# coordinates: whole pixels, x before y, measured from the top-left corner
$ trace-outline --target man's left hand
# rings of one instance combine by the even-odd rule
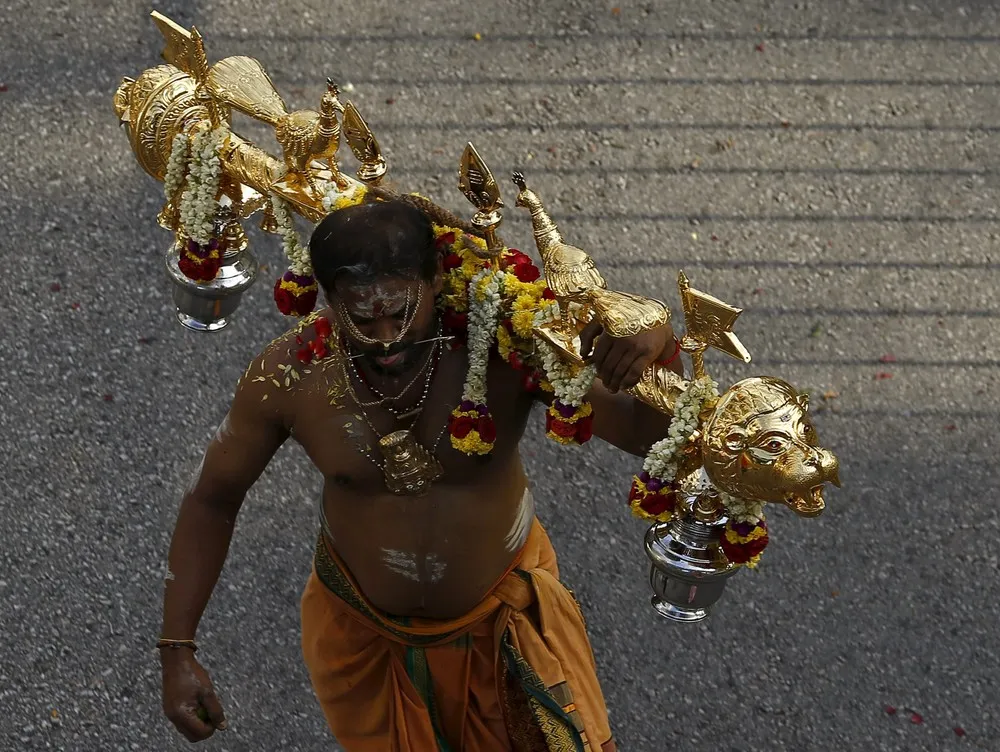
[[[596,365],[597,375],[608,390],[613,393],[636,386],[644,370],[662,354],[668,343],[673,343],[673,330],[669,324],[625,338],[614,338],[604,333],[600,322],[595,319],[588,324],[580,334],[581,354],[585,361]]]

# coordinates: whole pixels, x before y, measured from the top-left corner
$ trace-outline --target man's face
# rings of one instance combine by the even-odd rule
[[[353,285],[348,281],[338,283],[331,301],[338,318],[348,317],[353,327],[341,320],[341,326],[354,351],[363,355],[375,371],[391,376],[405,373],[421,358],[429,344],[415,344],[435,336],[438,316],[435,307],[435,297],[440,288],[440,281],[411,280],[398,278],[379,279],[373,284]],[[379,341],[374,343],[358,339],[355,328],[366,338]],[[383,343],[392,343],[406,329],[399,341],[389,345],[387,350]]]

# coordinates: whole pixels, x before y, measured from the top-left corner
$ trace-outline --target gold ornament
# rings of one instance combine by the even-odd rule
[[[823,486],[828,482],[839,485],[838,462],[832,453],[819,447],[815,430],[807,414],[807,400],[784,381],[764,377],[747,379],[732,386],[717,400],[706,402],[679,468],[679,476],[685,476],[703,466],[715,489],[709,496],[714,500],[720,491],[745,502],[782,503],[804,516],[817,516],[824,509]],[[670,311],[660,301],[610,290],[589,254],[566,243],[536,193],[528,188],[523,175],[514,172],[513,179],[520,190],[515,204],[530,211],[536,245],[542,258],[544,278],[560,304],[561,321],[534,328],[535,335],[556,349],[561,358],[579,369],[585,364],[580,354],[580,332],[593,319],[599,321],[604,331],[614,337],[628,337],[669,323]],[[686,330],[680,347],[692,357],[694,380],[707,377],[703,355],[711,347],[748,364],[751,356],[732,329],[742,310],[693,287],[682,270],[677,277]],[[687,382],[665,367],[653,363],[628,393],[671,417]],[[704,501],[701,514],[709,517],[711,505]]]
[[[487,242],[487,249],[485,253],[476,248],[476,254],[483,258],[489,258],[496,264],[499,256],[503,249],[503,244],[496,235],[496,228],[502,223],[502,214],[499,210],[504,206],[497,183],[485,162],[480,156],[471,141],[466,147],[461,158],[459,174],[459,189],[478,210],[472,219],[472,225],[481,231]]]
[[[348,102],[344,109],[343,122],[343,132],[351,150],[361,165],[356,173],[359,180],[373,186],[377,186],[381,181],[387,170],[387,166],[376,138],[353,103]]]
[[[685,317],[686,334],[681,342],[681,347],[692,355],[694,374],[696,379],[704,375],[703,352],[710,346],[746,363],[750,363],[751,357],[736,335],[732,331],[732,327],[742,310],[734,307],[706,293],[691,288],[686,275],[681,271],[678,276],[678,285]]]
[[[607,284],[588,253],[566,243],[554,222],[546,211],[537,195],[527,187],[524,176],[516,171],[511,178],[520,190],[515,202],[516,206],[529,209],[531,217],[535,242],[543,263],[543,274],[548,285],[562,305],[564,301],[579,303],[585,302],[587,294],[599,289],[607,289]]]
[[[383,457],[383,470],[387,488],[394,494],[419,496],[428,492],[432,483],[444,476],[443,468],[435,456],[418,442],[410,430],[399,430],[382,437],[379,442]]]
[[[746,379],[735,384],[720,398],[704,428],[703,459],[705,470],[714,485],[728,494],[751,501],[782,503],[803,517],[817,516],[824,510],[823,485],[829,482],[839,487],[839,463],[832,453],[819,447],[817,434],[808,414],[808,399],[782,380],[757,377]]]
[[[141,167],[157,180],[164,180],[173,138],[207,128],[223,130],[219,204],[230,207],[220,238],[237,272],[248,264],[237,250],[247,244],[239,222],[261,211],[263,229],[278,230],[270,201],[276,196],[309,222],[321,222],[336,196],[351,196],[363,186],[374,200],[400,197],[424,211],[437,223],[485,239],[485,251],[476,244],[475,252],[498,269],[504,247],[498,235],[504,203],[493,173],[472,143],[466,145],[459,164],[458,187],[476,211],[469,224],[425,198],[399,195],[379,185],[388,171],[379,143],[354,103],[341,103],[338,87],[330,78],[317,110],[288,108],[259,60],[238,55],[210,64],[197,28],[185,29],[155,11],[152,16],[164,38],[163,61],[134,78],[123,78],[112,104],[126,131],[133,152]],[[657,592],[669,603],[675,618],[691,619],[696,588],[706,586],[706,572],[723,577],[733,570],[717,550],[718,528],[740,503],[749,518],[765,503],[783,503],[804,517],[822,513],[824,483],[839,484],[837,459],[818,445],[805,397],[785,382],[767,376],[742,380],[717,397],[705,370],[704,353],[713,348],[748,364],[751,356],[732,329],[742,310],[693,287],[682,271],[677,280],[686,328],[680,347],[690,355],[699,388],[711,387],[696,419],[688,414],[684,443],[669,466],[681,477],[658,479],[678,486],[677,518],[686,525],[703,526],[704,568],[684,579],[685,554],[675,561],[658,549],[653,557]],[[659,300],[611,289],[590,255],[567,241],[521,173],[512,174],[518,192],[515,205],[528,210],[545,281],[559,303],[559,319],[533,329],[537,341],[548,343],[575,372],[585,365],[580,354],[580,334],[589,323],[600,322],[605,336],[631,337],[670,323],[670,309]],[[443,472],[433,450],[422,447],[410,431],[398,431],[380,438],[386,486],[395,493],[424,493]],[[254,277],[247,271],[238,285],[210,287],[182,279],[185,306],[211,305],[211,311],[197,313],[205,331],[220,327]],[[654,362],[628,393],[671,417],[690,382]],[[272,126],[281,154],[273,156],[231,130],[233,110]],[[338,156],[342,136],[360,165],[354,178],[342,173]],[[331,404],[344,405],[351,385],[335,379],[328,393]],[[177,202],[169,197],[159,221],[177,231]],[[689,533],[677,527],[670,534],[684,552],[696,550]],[[682,491],[687,478],[705,476],[696,493]],[[655,525],[646,542],[668,540]],[[685,588],[674,593],[666,585],[683,581]]]

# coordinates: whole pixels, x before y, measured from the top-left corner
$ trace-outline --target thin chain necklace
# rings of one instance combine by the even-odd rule
[[[425,364],[426,376],[424,382],[424,386],[420,397],[415,406],[404,412],[400,412],[393,406],[387,404],[383,406],[398,420],[404,420],[412,416],[414,419],[408,430],[412,430],[420,416],[429,393],[432,381],[440,358],[435,356],[439,353],[439,342],[435,342]],[[351,397],[361,410],[361,416],[371,429],[380,439],[384,436],[373,426],[364,408],[381,404],[386,398],[374,403],[364,403],[358,396],[352,380],[347,372],[347,366],[344,364],[344,377]],[[434,365],[431,369],[426,367],[433,359]],[[354,370],[352,362],[350,368]],[[411,384],[416,381],[416,376]]]
[[[348,392],[360,409],[356,417],[360,417],[376,437],[380,440],[385,437],[372,423],[357,395],[344,366],[343,372]],[[434,368],[430,369],[424,391],[416,408],[411,412],[415,413],[413,423],[405,430],[412,434],[413,430],[421,416],[426,398],[429,393],[429,388],[438,363],[436,359]],[[448,421],[446,421],[437,435],[429,451],[432,456],[436,455],[440,443],[448,428]],[[385,463],[381,462],[369,451],[361,450],[360,453],[385,473]],[[400,420],[408,415],[397,416]]]
[[[381,457],[376,457],[374,449],[349,420],[344,425],[345,433],[357,451],[382,472],[387,490],[398,495],[418,496],[427,493],[431,485],[444,475],[444,469],[435,455],[451,421],[445,421],[430,449],[418,444],[412,430],[419,421],[429,390],[429,385],[420,399],[421,403],[409,428],[395,431],[385,436],[374,426],[361,407],[347,369],[345,348],[340,337],[336,336],[329,357],[325,359],[324,371],[331,365],[334,371],[328,377],[328,396],[332,405],[337,406],[342,397],[350,397],[360,408],[354,417],[361,422],[377,437]],[[436,359],[431,374],[435,372],[440,359]],[[440,347],[441,338],[436,338],[436,347]],[[428,385],[433,377],[428,376]],[[332,376],[334,383],[329,383]]]

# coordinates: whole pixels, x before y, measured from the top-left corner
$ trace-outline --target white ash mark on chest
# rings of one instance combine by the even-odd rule
[[[420,578],[417,562],[417,555],[413,553],[392,549],[382,549],[382,559],[389,571],[411,580],[419,582]]]
[[[523,494],[511,528],[505,539],[505,546],[508,551],[515,551],[520,549],[525,543],[530,532],[535,512],[535,506],[530,489],[526,488]]]
[[[447,563],[439,559],[433,552],[426,557],[427,574],[431,583],[437,583],[443,578],[447,567]]]
[[[433,553],[424,555],[395,549],[382,549],[382,560],[388,570],[398,575],[414,582],[426,584],[436,584],[442,580],[447,569],[447,563]]]

